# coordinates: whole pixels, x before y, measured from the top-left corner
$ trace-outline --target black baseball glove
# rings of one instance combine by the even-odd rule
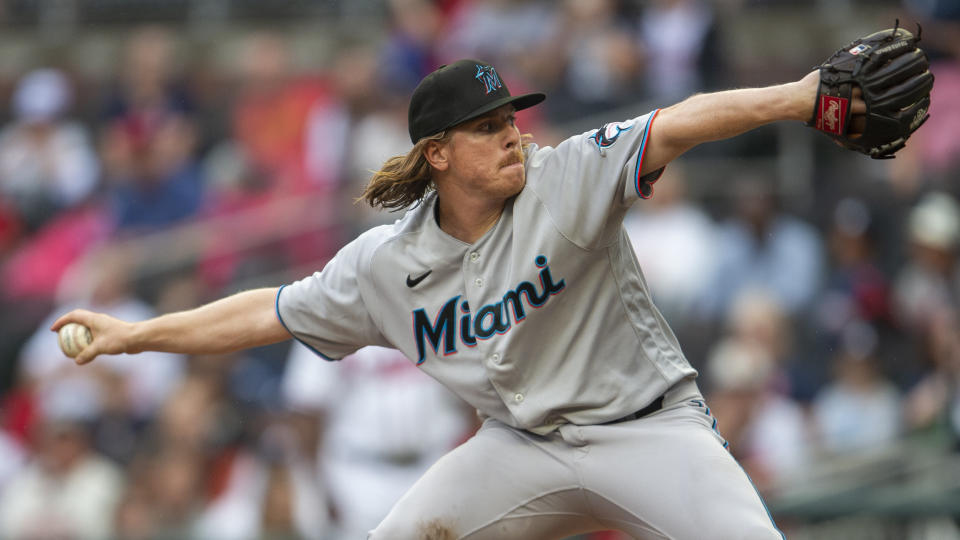
[[[822,131],[846,148],[858,151],[877,159],[892,158],[899,149],[903,148],[910,135],[924,123],[929,116],[930,94],[934,79],[925,53],[916,46],[920,36],[898,27],[899,20],[897,26],[860,38],[836,52],[820,66],[820,83],[813,115],[808,125]],[[851,103],[854,91],[858,86],[862,92],[862,98],[866,104],[865,122],[861,133],[851,133],[852,117]]]

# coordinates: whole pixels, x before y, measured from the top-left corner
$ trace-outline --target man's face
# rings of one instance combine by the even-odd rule
[[[525,178],[520,133],[515,124],[514,109],[512,105],[506,105],[484,115],[463,123],[452,129],[451,139],[444,148],[448,159],[450,177],[458,183],[458,187],[468,193],[483,197],[504,199],[514,196],[523,189]]]

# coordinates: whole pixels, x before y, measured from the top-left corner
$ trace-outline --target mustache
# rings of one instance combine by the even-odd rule
[[[506,167],[518,163],[524,163],[524,156],[522,151],[517,151],[513,152],[504,159],[500,164],[500,168]]]

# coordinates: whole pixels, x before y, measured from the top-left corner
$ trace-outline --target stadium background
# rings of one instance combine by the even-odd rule
[[[801,124],[768,126],[736,139],[697,148],[670,167],[652,200],[638,204],[627,223],[654,294],[694,364],[725,436],[790,538],[960,539],[960,469],[956,455],[960,420],[960,185],[960,2],[954,0],[868,1],[732,0],[571,0],[567,1],[429,0],[10,0],[0,3],[0,384],[0,538],[338,538],[338,504],[314,458],[333,447],[323,436],[335,401],[293,408],[283,379],[292,355],[289,343],[225,357],[181,358],[162,354],[113,359],[79,370],[63,360],[47,327],[53,316],[77,305],[137,318],[190,307],[241,289],[280,285],[319,269],[338,247],[367,227],[396,219],[354,203],[368,176],[388,156],[407,151],[405,102],[417,81],[442,62],[474,56],[493,62],[513,92],[547,91],[545,106],[520,114],[520,127],[543,145],[675,102],[696,91],[796,80],[844,42],[899,21],[908,29],[920,22],[936,79],[930,120],[893,161],[874,161],[839,149]],[[261,471],[258,487],[235,487],[242,468]],[[432,422],[427,410],[404,410],[416,425]]]

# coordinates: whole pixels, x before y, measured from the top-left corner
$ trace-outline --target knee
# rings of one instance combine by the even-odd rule
[[[368,540],[456,540],[460,536],[456,530],[453,521],[439,518],[429,519],[417,519],[413,520],[408,518],[395,516],[391,513],[372,531],[368,535]]]
[[[772,525],[759,525],[739,530],[731,535],[727,538],[739,540],[782,540],[786,537]]]

